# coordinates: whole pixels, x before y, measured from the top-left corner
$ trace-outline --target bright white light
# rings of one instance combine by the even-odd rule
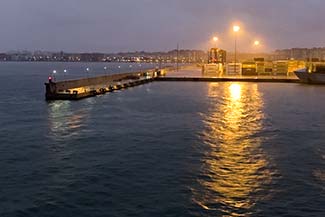
[[[65,69],[64,72],[65,73],[68,71]]]
[[[239,100],[241,97],[241,85],[234,83],[229,86],[229,87],[231,99],[235,101]]]
[[[213,37],[213,41],[216,42],[220,39],[217,37]]]
[[[233,30],[234,32],[238,32],[240,29],[241,28],[237,25],[235,25],[234,27],[233,25]]]
[[[86,67],[86,71],[89,71],[91,69],[87,68]]]
[[[108,68],[105,66],[104,69],[105,70]]]
[[[256,46],[260,45],[260,41],[256,40],[255,42],[254,40],[254,45]]]
[[[53,70],[53,73],[56,74],[58,72],[55,70]]]

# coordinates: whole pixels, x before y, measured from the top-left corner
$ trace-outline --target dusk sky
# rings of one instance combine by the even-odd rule
[[[177,42],[182,48],[197,49],[206,49],[212,45],[211,37],[217,35],[220,39],[219,46],[228,50],[233,49],[234,37],[230,30],[233,23],[239,23],[243,29],[238,36],[239,50],[244,51],[253,51],[252,44],[253,40],[257,39],[261,41],[263,46],[258,49],[270,51],[280,48],[303,47],[325,47],[325,12],[325,0],[170,0],[2,0],[0,10],[0,21],[1,29],[0,52],[15,50],[42,50],[76,52],[108,52],[145,50],[146,51],[164,51],[175,49]]]

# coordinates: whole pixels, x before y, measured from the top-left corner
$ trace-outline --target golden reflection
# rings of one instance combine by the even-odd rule
[[[262,110],[263,106],[263,101],[260,93],[257,84],[235,83],[227,83],[220,85],[210,82],[208,92],[211,103],[210,110],[207,114],[202,114],[203,118],[205,129],[201,134],[202,139],[207,146],[202,168],[202,178],[198,179],[200,185],[205,191],[194,191],[193,199],[198,205],[207,210],[217,210],[225,216],[248,216],[257,201],[261,198],[263,194],[259,194],[267,184],[271,183],[271,172],[268,168],[268,163],[264,154],[261,148],[261,139],[258,134],[262,128],[263,114]]]
[[[85,119],[87,114],[85,110],[78,109],[76,110],[73,109],[70,101],[55,101],[50,103],[49,104],[49,116],[48,114],[49,121],[50,135],[53,140],[60,140],[73,137],[78,135],[81,133],[81,129],[84,123],[84,119]]]
[[[230,93],[231,97],[229,97],[235,101],[239,100],[241,96],[241,86],[238,84],[234,83],[230,85],[229,88]]]

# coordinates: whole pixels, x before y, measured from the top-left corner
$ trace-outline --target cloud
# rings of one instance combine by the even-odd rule
[[[321,0],[274,0],[270,1],[262,0],[163,0],[66,0],[12,0],[3,2],[0,11],[0,24],[2,28],[2,38],[0,46],[3,50],[20,49],[35,49],[81,51],[102,51],[107,52],[133,50],[164,50],[173,49],[179,42],[182,47],[206,49],[211,45],[209,41],[212,35],[217,34],[220,38],[220,45],[227,49],[233,49],[233,37],[228,30],[234,21],[242,22],[243,31],[240,41],[240,47],[244,50],[250,50],[250,45],[252,38],[261,38],[264,43],[269,50],[285,47],[298,47],[323,46],[325,42],[321,35],[325,34],[325,27],[323,10],[325,2]]]

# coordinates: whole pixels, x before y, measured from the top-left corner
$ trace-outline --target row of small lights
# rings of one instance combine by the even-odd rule
[[[52,72],[54,77],[56,73],[57,75],[57,70],[53,70]],[[88,66],[86,69],[87,74],[89,71],[90,73],[90,69]],[[106,65],[103,69],[106,71],[108,68]],[[69,71],[66,69],[64,69],[63,72],[66,73]],[[52,78],[53,77],[49,76],[49,80],[52,80]],[[129,64],[129,68],[131,68],[134,66],[130,65]],[[137,66],[142,67],[142,65],[140,64]],[[121,67],[119,64],[118,68],[120,69]]]
[[[90,68],[87,67],[86,70],[88,73],[90,70]],[[53,70],[53,74],[56,74],[57,72],[57,70]],[[106,70],[109,68],[106,66],[102,69]],[[69,72],[65,69],[62,71],[65,73]],[[129,64],[129,68],[132,68],[134,66],[130,65]],[[139,64],[139,68],[140,67],[143,65]],[[121,67],[122,66],[118,66],[119,70]]]

